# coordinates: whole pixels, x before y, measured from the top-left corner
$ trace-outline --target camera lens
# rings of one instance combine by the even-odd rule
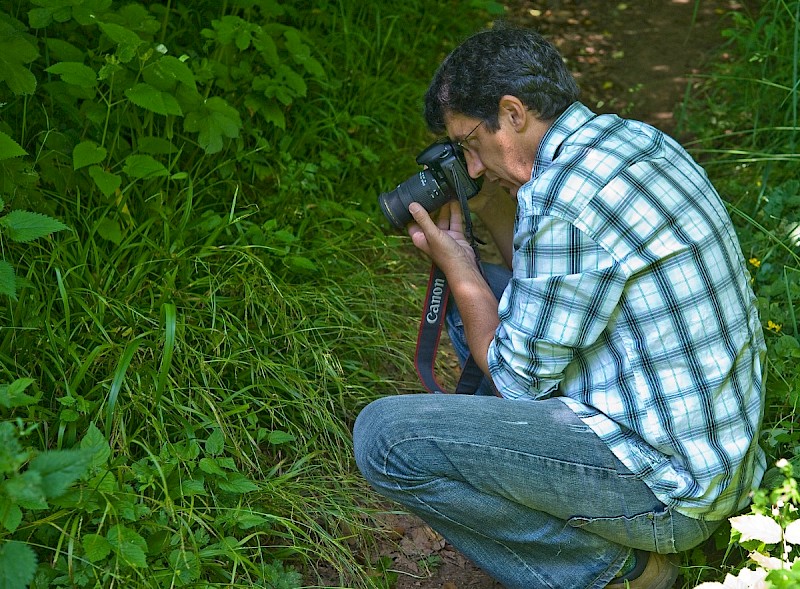
[[[440,208],[452,198],[452,193],[445,184],[443,189],[429,169],[424,169],[399,185],[392,191],[379,195],[379,203],[384,214],[391,224],[397,229],[401,229],[412,220],[408,207],[413,202],[419,202],[427,211],[431,212]]]

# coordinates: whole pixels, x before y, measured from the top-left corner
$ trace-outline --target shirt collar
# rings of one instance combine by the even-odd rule
[[[532,170],[531,179],[535,179],[554,161],[563,142],[576,130],[596,116],[591,110],[581,103],[576,101],[569,106],[554,122],[546,132],[539,145]]]

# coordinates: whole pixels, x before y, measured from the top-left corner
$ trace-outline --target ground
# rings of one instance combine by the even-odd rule
[[[689,139],[680,121],[680,108],[689,84],[698,82],[702,74],[709,71],[711,60],[726,58],[718,52],[724,41],[721,32],[730,22],[729,12],[744,9],[744,0],[633,0],[626,2],[599,0],[507,0],[507,20],[536,28],[558,46],[581,86],[583,102],[597,112],[610,112],[645,121],[681,140]],[[378,533],[379,554],[392,560],[389,567],[398,574],[396,589],[502,589],[502,585],[494,581],[464,558],[442,538],[416,517],[400,514],[388,514],[382,518],[383,533]],[[445,371],[456,362],[444,350]],[[439,375],[444,385],[448,381],[447,375]],[[492,258],[493,252],[487,251],[483,259]]]

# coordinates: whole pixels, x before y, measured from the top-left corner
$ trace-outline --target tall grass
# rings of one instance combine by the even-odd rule
[[[267,2],[112,4],[89,15],[80,8],[44,1],[0,3],[1,43],[23,43],[19,64],[36,78],[35,90],[0,85],[0,131],[29,155],[0,161],[7,206],[55,216],[71,228],[45,241],[0,244],[17,277],[17,296],[0,299],[0,384],[26,383],[29,399],[0,392],[0,418],[11,423],[27,455],[80,449],[88,465],[71,490],[36,504],[18,491],[39,489],[22,461],[0,469],[0,504],[20,512],[20,522],[0,516],[0,562],[7,575],[32,576],[31,587],[301,586],[300,571],[324,562],[346,586],[369,586],[371,563],[352,549],[365,541],[367,495],[352,468],[350,426],[359,409],[376,396],[410,389],[415,269],[396,254],[401,239],[387,234],[376,205],[376,194],[411,173],[414,153],[428,140],[418,115],[425,81],[445,49],[481,23],[482,12],[462,9],[457,28],[451,18],[456,3]],[[2,560],[21,544],[33,549],[34,563]],[[272,82],[262,75],[274,42]],[[248,40],[257,36],[268,48],[258,54]],[[164,49],[190,69],[158,56]],[[179,81],[158,78],[168,71]]]

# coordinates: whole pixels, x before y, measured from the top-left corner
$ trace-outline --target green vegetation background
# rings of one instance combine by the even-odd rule
[[[432,71],[449,49],[503,11],[494,1],[395,2],[240,0],[130,4],[105,0],[0,0],[0,587],[296,587],[313,583],[319,562],[337,572],[341,586],[388,587],[393,580],[370,543],[370,496],[354,471],[349,429],[360,408],[377,396],[417,390],[410,362],[423,267],[400,236],[388,233],[375,197],[415,172],[414,156],[430,139],[420,119],[421,98]],[[686,128],[699,138],[691,145],[730,204],[753,275],[769,340],[769,403],[763,440],[772,461],[800,454],[794,415],[798,398],[797,271],[798,14],[800,1],[767,0],[759,14],[730,15],[726,50],[736,55],[695,88],[684,105]],[[694,578],[721,573],[700,566]]]

